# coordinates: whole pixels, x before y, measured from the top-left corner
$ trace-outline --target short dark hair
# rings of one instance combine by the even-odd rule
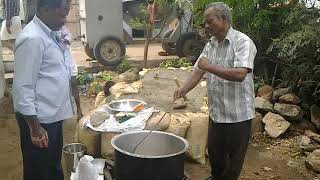
[[[61,5],[63,1],[64,0],[37,0],[37,6],[38,8],[43,7],[48,7],[54,9],[59,8]],[[65,0],[68,2],[71,0]]]

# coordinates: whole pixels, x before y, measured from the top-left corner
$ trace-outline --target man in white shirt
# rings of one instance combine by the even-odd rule
[[[15,61],[15,71],[13,83],[13,98],[16,117],[20,130],[21,151],[22,151],[24,171],[24,180],[63,180],[64,178],[61,163],[63,140],[63,120],[68,119],[73,117],[70,82],[71,74],[69,62],[66,61],[66,47],[61,37],[58,33],[63,25],[70,9],[70,0],[38,0],[38,7],[37,14],[33,19],[22,31],[18,36],[16,40]]]

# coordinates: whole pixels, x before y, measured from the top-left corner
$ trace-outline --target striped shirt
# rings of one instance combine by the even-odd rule
[[[36,13],[37,7],[37,0],[24,0],[25,18],[25,23],[29,23],[34,17]]]
[[[19,16],[20,8],[20,0],[3,0],[4,13],[4,17],[7,19],[10,19],[15,16]]]
[[[252,40],[246,35],[230,27],[230,28],[224,40],[219,43],[215,36],[211,38],[204,48],[203,51],[195,65],[198,70],[198,61],[203,57],[208,58],[210,63],[226,68],[247,68],[251,70],[251,73],[248,73],[242,82],[236,82],[223,79],[210,73],[207,73],[207,84],[209,108],[209,115],[216,123],[235,123],[244,121],[255,118],[254,93],[253,70],[254,60],[257,50]]]
[[[37,7],[37,0],[7,0],[2,0],[3,14],[3,15],[6,19],[21,15],[21,12],[24,12],[23,17],[20,17],[25,20],[25,23],[29,23],[33,18],[36,13]],[[21,3],[22,4],[24,5],[22,7]],[[21,1],[22,1],[24,2],[22,3]],[[22,8],[24,9],[21,9]]]

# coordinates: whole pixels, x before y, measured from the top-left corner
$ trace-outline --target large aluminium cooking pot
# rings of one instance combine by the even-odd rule
[[[184,177],[184,154],[187,150],[188,146],[188,142],[184,139],[175,135],[168,133],[157,131],[153,131],[138,147],[134,153],[132,152],[137,144],[150,132],[148,131],[138,131],[134,132],[124,133],[116,136],[111,140],[112,145],[115,149],[115,176],[116,180],[182,180]]]

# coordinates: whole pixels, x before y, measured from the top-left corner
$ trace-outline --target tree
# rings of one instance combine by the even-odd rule
[[[306,89],[312,93],[313,99],[320,101],[320,12],[320,1],[318,0],[240,0],[222,0],[232,8],[233,18],[233,26],[237,29],[247,34],[252,38],[256,45],[258,50],[258,56],[268,56],[272,58],[277,59],[280,64],[281,70],[281,83],[286,86],[291,86],[295,90]],[[205,8],[210,2],[214,2],[219,0],[197,0],[195,6],[195,12],[196,16],[195,25],[201,28],[203,24],[203,12]]]
[[[307,1],[303,1],[299,3],[297,1],[293,8],[285,19],[284,24],[285,28],[279,36],[278,38],[273,39],[273,42],[268,50],[268,54],[275,54],[285,66],[282,70],[282,80],[285,85],[294,87],[296,89],[304,89],[312,92],[312,95],[316,101],[320,99],[320,27],[320,9],[313,6],[310,7],[306,6]]]
[[[289,13],[290,9],[290,5],[284,5],[286,1],[284,0],[274,0],[276,1],[268,0],[224,0],[222,1],[232,8],[232,26],[236,29],[246,34],[253,39],[258,49],[258,55],[264,55],[269,46],[272,42],[272,38],[276,38],[282,28],[283,18]],[[195,26],[199,28],[203,27],[203,14],[204,10],[209,3],[214,2],[221,1],[219,0],[197,0],[195,4]]]
[[[156,37],[153,37],[154,22],[150,21],[150,19],[156,20],[155,19],[163,21],[163,23],[167,23],[165,21],[167,16],[174,6],[175,4],[173,0],[153,0],[151,1],[146,1],[148,2],[141,5],[139,9],[140,15],[141,16],[137,17],[129,23],[130,26],[136,29],[141,29],[145,30],[145,35],[146,41],[145,39],[144,58],[143,65],[146,69],[148,65],[147,63],[148,51],[150,41],[151,41]],[[155,17],[150,17],[150,12],[148,12],[148,4],[149,3],[154,3],[155,6],[157,10],[156,9]]]

